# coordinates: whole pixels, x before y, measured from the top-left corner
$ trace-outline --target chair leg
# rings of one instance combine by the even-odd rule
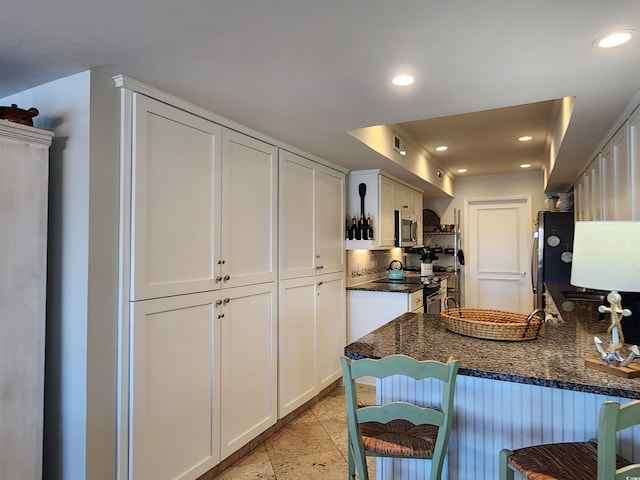
[[[514,452],[507,449],[502,449],[499,455],[499,480],[514,480],[514,474],[513,470],[509,466],[508,461],[511,456]]]
[[[348,480],[356,480],[356,471],[354,459],[353,450],[350,444],[348,446]]]

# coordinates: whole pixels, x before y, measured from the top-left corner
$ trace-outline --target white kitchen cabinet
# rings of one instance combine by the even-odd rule
[[[43,479],[42,468],[46,289],[49,150],[52,134],[46,131],[0,119],[0,245],[0,354],[0,479]]]
[[[351,289],[347,291],[347,303],[348,321],[347,344],[351,343],[394,319],[404,313],[423,309],[423,289],[412,293],[406,292],[386,292]]]
[[[346,302],[344,273],[340,273],[323,276],[317,287],[316,330],[316,375],[318,391],[320,391],[342,376],[340,358],[344,353],[344,347],[346,343]]]
[[[413,213],[415,212],[414,205],[414,199],[413,190],[396,183],[394,193],[394,209],[404,212]]]
[[[360,217],[361,202],[359,194],[359,186],[362,182],[366,185],[365,206],[365,215],[371,214],[373,220],[374,234],[374,240],[348,240],[346,244],[347,249],[386,249],[395,247],[395,210],[415,214],[418,221],[418,231],[422,231],[422,192],[417,190],[379,170],[362,170],[349,172],[349,215]]]
[[[279,389],[278,393],[279,405],[279,418],[283,417],[308,401],[341,376],[340,358],[345,344],[345,286],[343,272],[319,276],[284,280],[280,282],[279,299]]]
[[[131,285],[131,300],[147,299],[214,289],[219,286],[215,281],[217,268],[216,263],[220,256],[219,232],[220,218],[220,189],[221,126],[140,94],[135,93],[133,105],[132,148],[132,170]]]
[[[344,271],[344,187],[345,177],[343,173],[284,150],[279,151],[279,278],[284,279]]]
[[[134,123],[132,131],[132,165],[133,173],[131,238],[132,242],[132,301],[258,283],[276,280],[275,256],[276,252],[277,180],[276,147],[220,126],[202,118],[140,94],[134,94]]]
[[[225,458],[246,444],[275,423],[277,419],[277,354],[278,350],[277,335],[277,291],[275,281],[251,286],[223,289],[220,293],[221,304],[217,305],[217,312],[220,323],[220,342],[218,346],[220,353],[220,429],[221,459]]]
[[[277,418],[277,361],[276,288],[274,282],[262,284],[155,299],[132,303],[131,321],[132,357],[130,368],[131,395],[130,438],[132,478],[137,480],[156,479],[195,479],[274,424]]]
[[[345,174],[320,165],[316,167],[315,198],[315,252],[316,268],[319,273],[324,274],[339,272],[343,272],[345,267],[344,231],[345,205]]]
[[[387,177],[380,175],[378,179],[378,193],[379,197],[377,234],[378,238],[377,246],[382,248],[395,247],[395,217],[393,203],[395,188],[396,183]],[[376,226],[374,221],[374,239],[376,234],[375,231]]]
[[[422,192],[399,183],[395,181],[394,190],[394,210],[398,210],[404,212],[416,214],[421,220],[422,214]],[[422,221],[420,220],[419,224],[422,225]]]
[[[125,131],[124,144],[131,141],[131,222],[125,233],[130,235],[130,258],[124,265],[130,265],[129,326],[130,361],[126,372],[132,380],[129,386],[128,438],[131,479],[195,479],[277,422],[277,172],[277,147],[138,93],[131,93],[132,118],[130,138]]]
[[[421,220],[422,216],[422,192],[407,185],[378,170],[360,170],[349,172],[348,211],[350,217],[355,216],[359,218],[361,214],[361,202],[359,194],[359,186],[362,182],[366,185],[365,206],[365,215],[371,214],[373,220],[374,240],[347,240],[346,249],[386,249],[395,247],[395,222],[394,209],[416,214],[418,218],[418,231],[422,230]]]
[[[217,315],[215,302],[219,300],[219,292],[207,292],[132,303],[131,324],[131,347],[130,394],[131,410],[129,432],[132,478],[137,480],[178,479],[197,478],[220,461],[220,363],[217,358],[221,341],[220,332],[221,322]]]
[[[277,249],[277,148],[269,144],[229,129],[224,128],[222,136],[222,146],[221,223],[219,227],[221,238],[220,256],[216,261],[218,267],[216,279],[221,279],[222,287],[232,287],[273,281],[277,279],[276,253]]]

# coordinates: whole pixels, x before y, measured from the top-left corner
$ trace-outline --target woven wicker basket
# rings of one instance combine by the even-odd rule
[[[447,329],[453,332],[472,337],[491,340],[520,341],[531,340],[537,338],[544,322],[544,314],[538,313],[529,315],[501,310],[465,308],[451,308],[441,312]]]

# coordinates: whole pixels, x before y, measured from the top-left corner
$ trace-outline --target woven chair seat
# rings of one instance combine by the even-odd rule
[[[406,420],[399,419],[387,423],[373,422],[367,422],[360,424],[363,443],[366,450],[385,456],[418,457],[432,457],[438,432],[438,427],[433,425],[416,425]]]
[[[597,476],[598,460],[597,445],[593,442],[574,442],[570,443],[559,443],[533,446],[515,450],[513,455],[509,459],[509,463],[513,466],[529,480],[596,480]],[[617,454],[616,465],[618,469],[631,464],[628,460]]]

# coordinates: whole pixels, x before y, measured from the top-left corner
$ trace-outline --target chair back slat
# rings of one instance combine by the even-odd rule
[[[421,407],[405,402],[394,402],[379,406],[368,406],[357,410],[356,416],[359,423],[374,421],[385,423],[398,419],[404,419],[416,424],[426,424],[435,425],[439,427],[443,425],[446,419],[445,413],[438,409],[426,407]]]
[[[378,360],[372,359],[367,359],[359,360],[351,364],[351,377],[356,378],[367,376],[374,377],[380,379],[395,375],[401,375],[415,379],[420,380],[427,378],[434,378],[444,382],[450,381],[451,371],[449,364],[429,360],[425,361],[418,361],[408,356],[402,355],[392,355]]]

